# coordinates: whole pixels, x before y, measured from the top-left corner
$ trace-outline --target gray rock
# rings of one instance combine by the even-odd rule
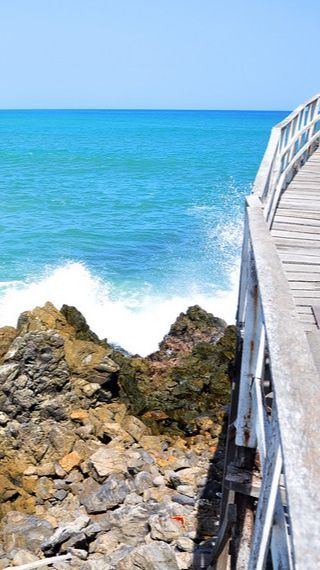
[[[137,493],[142,495],[144,491],[149,488],[153,486],[153,481],[152,477],[149,472],[144,471],[140,471],[135,477],[134,481]]]
[[[175,494],[177,495],[172,496],[172,501],[182,505],[188,505],[192,506],[195,504],[195,500],[191,497],[185,495],[179,494]]]
[[[196,493],[194,487],[190,485],[178,485],[176,490],[179,494],[186,495],[186,496],[194,498]]]
[[[179,538],[183,533],[183,529],[179,523],[173,519],[166,513],[160,513],[151,516],[148,521],[151,531],[151,538],[155,540],[159,540],[167,542],[170,542]]]
[[[129,482],[125,480],[123,476],[119,474],[114,474],[109,476],[106,482],[101,485],[96,482],[92,477],[85,480],[82,486],[82,491],[80,495],[80,501],[82,505],[84,505],[89,513],[104,512],[122,503],[131,490],[131,487]]]
[[[106,477],[113,473],[126,473],[128,465],[127,462],[128,458],[125,452],[113,448],[102,447],[97,451],[90,457],[90,461],[97,473],[101,477]]]
[[[54,532],[52,525],[49,522],[38,517],[17,512],[9,512],[2,521],[3,528],[2,535],[6,551],[9,552],[16,548],[25,549],[34,553],[38,552],[40,546],[45,540],[49,540]]]
[[[111,529],[111,525],[109,515],[108,513],[104,513],[102,514],[93,515],[92,518],[92,522],[86,527],[84,531],[86,535],[90,538],[100,532],[105,532],[110,530]]]
[[[164,477],[161,474],[153,479],[153,485],[157,487],[159,487],[165,485],[166,481]]]
[[[180,550],[184,552],[193,552],[195,545],[192,539],[186,536],[181,536],[176,542],[176,547]]]
[[[87,526],[90,520],[90,518],[86,515],[81,515],[74,521],[66,524],[57,528],[50,538],[44,541],[41,545],[41,549],[46,552],[50,552],[54,550],[56,546],[60,544],[65,542],[73,536],[80,534],[78,533]]]
[[[111,530],[111,531],[101,534],[97,538],[97,539],[90,544],[90,553],[110,554],[111,553],[118,548],[119,544],[119,533],[115,530]]]
[[[119,536],[122,543],[135,546],[143,541],[143,537],[147,535],[149,531],[149,526],[148,521],[149,517],[157,511],[157,506],[142,503],[134,506],[122,506],[108,514],[112,529],[119,529]]]
[[[116,566],[116,570],[179,570],[179,566],[175,554],[168,544],[161,542],[153,543],[135,548],[126,556],[120,560]]]

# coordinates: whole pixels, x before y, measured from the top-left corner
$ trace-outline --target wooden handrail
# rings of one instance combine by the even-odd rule
[[[229,529],[220,538],[221,545],[216,549],[213,569],[227,568],[219,560],[220,549],[231,540],[231,553],[238,549],[235,567],[248,570],[264,570],[270,553],[275,570],[313,570],[320,567],[320,506],[319,493],[320,471],[319,421],[320,379],[303,325],[300,320],[285,272],[270,229],[282,192],[320,143],[320,93],[295,110],[283,121],[273,128],[267,148],[255,180],[252,194],[247,198],[237,316],[238,362],[232,389],[233,398],[231,408],[235,411],[230,419],[229,431],[235,428],[235,437],[227,443],[226,463],[238,473],[254,473],[256,460],[260,466],[261,485],[258,494],[258,504],[254,506],[250,484],[244,485],[231,479],[224,483],[221,515],[222,529]],[[242,528],[247,516],[250,521],[255,511],[251,543],[241,549]],[[231,503],[239,507],[239,517],[231,532],[225,521],[226,505]],[[247,501],[242,498],[249,493]],[[231,554],[234,565],[235,555]]]
[[[303,163],[314,143],[320,141],[320,93],[319,93],[298,107],[286,118],[272,129],[270,139],[253,186],[253,192],[260,198],[263,203],[267,203],[264,213],[270,224],[278,201],[282,191],[295,173]]]

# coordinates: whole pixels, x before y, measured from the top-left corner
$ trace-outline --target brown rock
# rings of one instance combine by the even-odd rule
[[[139,442],[144,449],[149,452],[160,452],[163,450],[162,441],[160,436],[155,436],[145,435],[140,438],[140,442]]]
[[[0,364],[2,364],[4,360],[4,358],[9,348],[17,334],[17,332],[15,328],[9,326],[5,326],[5,327],[0,328]]]
[[[29,476],[23,476],[22,479],[22,486],[25,491],[30,494],[34,494],[36,491],[37,484],[38,480],[38,476],[36,475],[33,475]]]
[[[141,437],[150,433],[150,431],[147,427],[141,420],[134,416],[129,415],[124,418],[121,425],[137,442],[140,441]]]
[[[75,334],[74,328],[70,326],[64,316],[56,309],[52,303],[48,302],[42,307],[37,307],[31,311],[27,311],[21,314],[18,320],[18,334],[22,335],[28,332],[35,331],[54,330],[59,332],[64,337],[69,337]]]
[[[73,374],[75,374],[86,380],[94,383],[103,384],[110,379],[119,370],[119,366],[109,358],[108,353],[109,353],[108,349],[103,346],[95,344],[89,341],[85,341],[67,338],[65,341],[65,358],[67,363]]]
[[[72,451],[72,452],[66,455],[61,459],[60,458],[59,462],[61,466],[67,473],[71,471],[72,469],[80,464],[82,460],[81,456],[75,451]]]
[[[78,421],[82,422],[88,419],[89,418],[89,414],[86,410],[82,410],[80,409],[78,410],[73,410],[70,414],[70,419],[75,420],[73,421]]]

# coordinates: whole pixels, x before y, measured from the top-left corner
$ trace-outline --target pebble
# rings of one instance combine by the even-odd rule
[[[195,502],[194,498],[185,495],[179,494],[172,496],[172,501],[182,505],[188,505],[192,506],[196,503]]]

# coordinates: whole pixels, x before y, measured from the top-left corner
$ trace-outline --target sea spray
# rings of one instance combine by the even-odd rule
[[[83,263],[70,262],[53,269],[47,269],[39,279],[27,282],[19,282],[0,284],[0,326],[9,325],[15,326],[20,313],[50,301],[58,308],[65,304],[74,305],[83,313],[92,329],[102,338],[108,338],[109,342],[119,345],[129,352],[144,356],[156,350],[160,341],[167,332],[179,313],[192,305],[197,304],[230,323],[234,322],[237,294],[238,268],[234,267],[231,277],[229,290],[217,290],[215,294],[207,295],[191,284],[188,290],[181,291],[181,295],[165,295],[153,294],[148,286],[145,291],[129,291],[125,293],[91,273]]]

